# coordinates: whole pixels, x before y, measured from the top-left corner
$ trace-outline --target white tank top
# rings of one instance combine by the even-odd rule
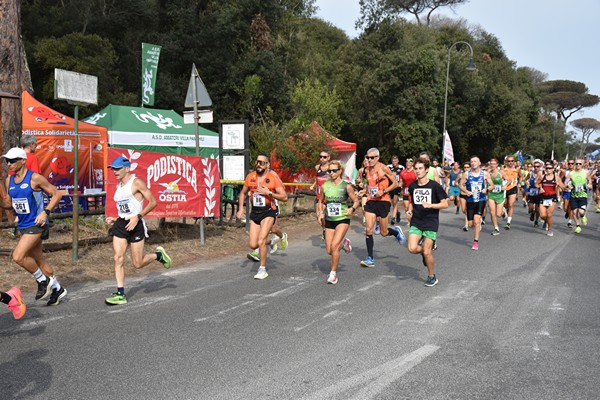
[[[136,199],[132,192],[132,185],[136,177],[131,177],[128,182],[123,186],[120,182],[118,185],[114,195],[114,200],[117,206],[118,214],[119,218],[128,218],[140,214],[143,209],[143,198],[141,201]]]

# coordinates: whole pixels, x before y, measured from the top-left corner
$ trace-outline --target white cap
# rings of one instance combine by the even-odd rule
[[[540,159],[535,159],[534,161],[534,165],[536,163],[544,164],[544,162]]]
[[[12,159],[26,159],[27,155],[24,149],[18,147],[14,147],[9,150],[6,154],[2,156],[3,158]]]

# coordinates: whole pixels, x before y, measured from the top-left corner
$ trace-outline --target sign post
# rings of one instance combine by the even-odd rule
[[[219,145],[220,163],[220,169],[223,180],[239,180],[243,181],[249,172],[249,120],[238,120],[236,121],[222,121],[220,125]],[[246,197],[246,230],[249,231],[249,197]],[[221,224],[223,216],[221,214]]]
[[[78,261],[78,239],[79,195],[78,176],[79,170],[78,165],[79,159],[78,155],[79,151],[78,119],[79,109],[79,105],[86,105],[97,104],[97,77],[93,76],[60,69],[55,69],[54,95],[55,99],[61,100],[65,100],[70,104],[75,105],[74,114],[74,177],[73,200],[73,240],[72,261]]]
[[[199,75],[194,62],[192,69],[191,75],[185,102],[185,107],[193,107],[195,140],[196,146],[196,156],[200,156],[199,135],[199,130],[198,126],[199,122],[198,111],[199,113],[198,107],[208,107],[212,106],[212,101],[206,89],[206,88]],[[204,218],[200,217],[200,241],[201,245],[205,245],[204,230]]]

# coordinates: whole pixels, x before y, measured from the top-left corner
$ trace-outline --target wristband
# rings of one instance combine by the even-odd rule
[[[48,209],[44,209],[43,211],[49,216],[51,213],[52,212]]]
[[[142,219],[142,215],[141,214],[137,214],[137,217],[140,221]]]
[[[383,190],[383,194],[386,194],[387,193],[385,187]]]

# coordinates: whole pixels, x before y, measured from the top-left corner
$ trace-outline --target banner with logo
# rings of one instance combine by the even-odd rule
[[[215,217],[219,217],[220,213],[220,181],[217,160],[209,158],[150,152],[127,149],[110,148],[108,154],[108,165],[117,157],[124,156],[130,160],[131,164],[130,174],[143,180],[154,196],[157,202],[157,207],[146,217],[151,218]],[[106,199],[106,216],[117,217],[117,211],[114,196],[118,182],[109,168],[107,172]]]
[[[161,46],[152,44],[142,43],[142,106],[154,106],[155,91],[155,87],[157,72]]]
[[[445,131],[444,134],[444,141],[443,154],[444,158],[448,160],[449,164],[452,164],[454,161],[454,157],[452,145],[451,140],[447,131]]]

